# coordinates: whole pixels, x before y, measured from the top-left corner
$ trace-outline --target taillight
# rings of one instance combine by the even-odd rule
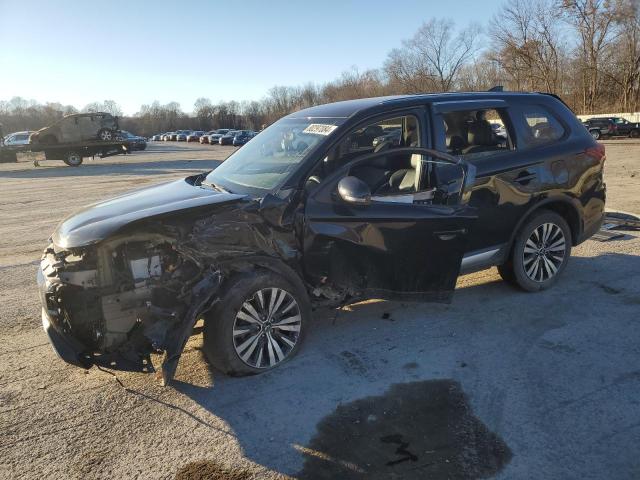
[[[596,143],[596,145],[588,148],[584,151],[586,155],[593,158],[602,163],[606,160],[605,150],[605,146],[600,143]]]

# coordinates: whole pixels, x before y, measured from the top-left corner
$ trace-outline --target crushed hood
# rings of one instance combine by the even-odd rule
[[[233,194],[191,184],[187,179],[183,179],[134,191],[103,202],[95,203],[68,217],[59,224],[52,237],[53,243],[62,248],[72,248],[84,246],[101,241],[126,225],[139,220],[160,215],[204,206],[231,202],[246,197],[243,195]]]

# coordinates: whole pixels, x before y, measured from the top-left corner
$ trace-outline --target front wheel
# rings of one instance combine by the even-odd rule
[[[83,161],[83,157],[80,153],[73,151],[71,151],[66,153],[64,160],[65,163],[70,166],[76,167],[81,165]]]
[[[304,336],[311,313],[306,292],[302,291],[284,278],[272,272],[258,271],[231,279],[225,287],[219,301],[205,319],[203,350],[210,363],[226,374],[240,376],[260,373],[274,368],[288,360],[297,352]]]
[[[599,140],[601,136],[600,131],[598,130],[592,130],[590,132],[592,136],[595,140]]]
[[[640,130],[636,129],[632,130],[631,130],[629,135],[630,135],[631,138],[639,138],[640,136]]]
[[[524,290],[532,292],[546,289],[552,286],[565,268],[571,253],[571,231],[565,219],[555,212],[543,210],[532,217],[520,230],[517,235],[508,261],[497,269],[504,280],[518,286]]]

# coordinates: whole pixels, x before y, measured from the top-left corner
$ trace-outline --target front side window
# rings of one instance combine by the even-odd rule
[[[477,159],[486,157],[511,150],[513,145],[507,126],[507,117],[505,111],[493,109],[479,109],[475,110],[454,111],[445,113],[441,116],[444,122],[445,142],[448,153],[468,159]]]
[[[415,173],[420,171],[419,156],[407,154],[393,154],[394,150],[404,147],[421,147],[419,119],[413,115],[391,117],[362,125],[348,132],[311,173],[310,178],[313,182],[308,182],[306,187],[308,194],[333,172],[347,164],[365,155],[378,152],[382,153],[388,151],[389,155],[379,157],[371,163],[354,168],[353,175],[366,183],[374,194],[398,194],[415,192],[419,187],[420,175]]]
[[[349,133],[340,144],[336,153],[336,159],[340,164],[344,164],[362,155],[393,148],[421,146],[420,131],[418,119],[412,115],[389,118],[363,126]]]
[[[561,138],[565,135],[565,130],[563,126],[549,110],[542,106],[538,105],[524,106],[522,113],[525,121],[525,141],[528,146],[539,146],[551,143]]]
[[[220,186],[225,189],[234,192],[250,193],[260,195],[272,191],[282,185],[286,180],[319,144],[323,142],[344,122],[344,118],[324,118],[320,119],[298,118],[283,118],[256,136],[242,148],[238,150],[207,176],[205,182]]]

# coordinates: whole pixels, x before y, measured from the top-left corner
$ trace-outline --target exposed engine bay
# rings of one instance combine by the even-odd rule
[[[60,323],[56,326],[80,342],[86,349],[81,360],[87,367],[93,364],[135,371],[155,371],[149,355],[154,352],[166,352],[163,373],[172,377],[171,355],[176,356],[175,364],[197,318],[190,318],[202,312],[199,308],[211,298],[219,281],[219,275],[207,270],[178,249],[171,239],[160,235],[140,234],[134,236],[116,237],[100,244],[76,250],[56,251],[53,245],[46,250],[42,262],[43,273],[50,285],[44,295],[50,318]]]

